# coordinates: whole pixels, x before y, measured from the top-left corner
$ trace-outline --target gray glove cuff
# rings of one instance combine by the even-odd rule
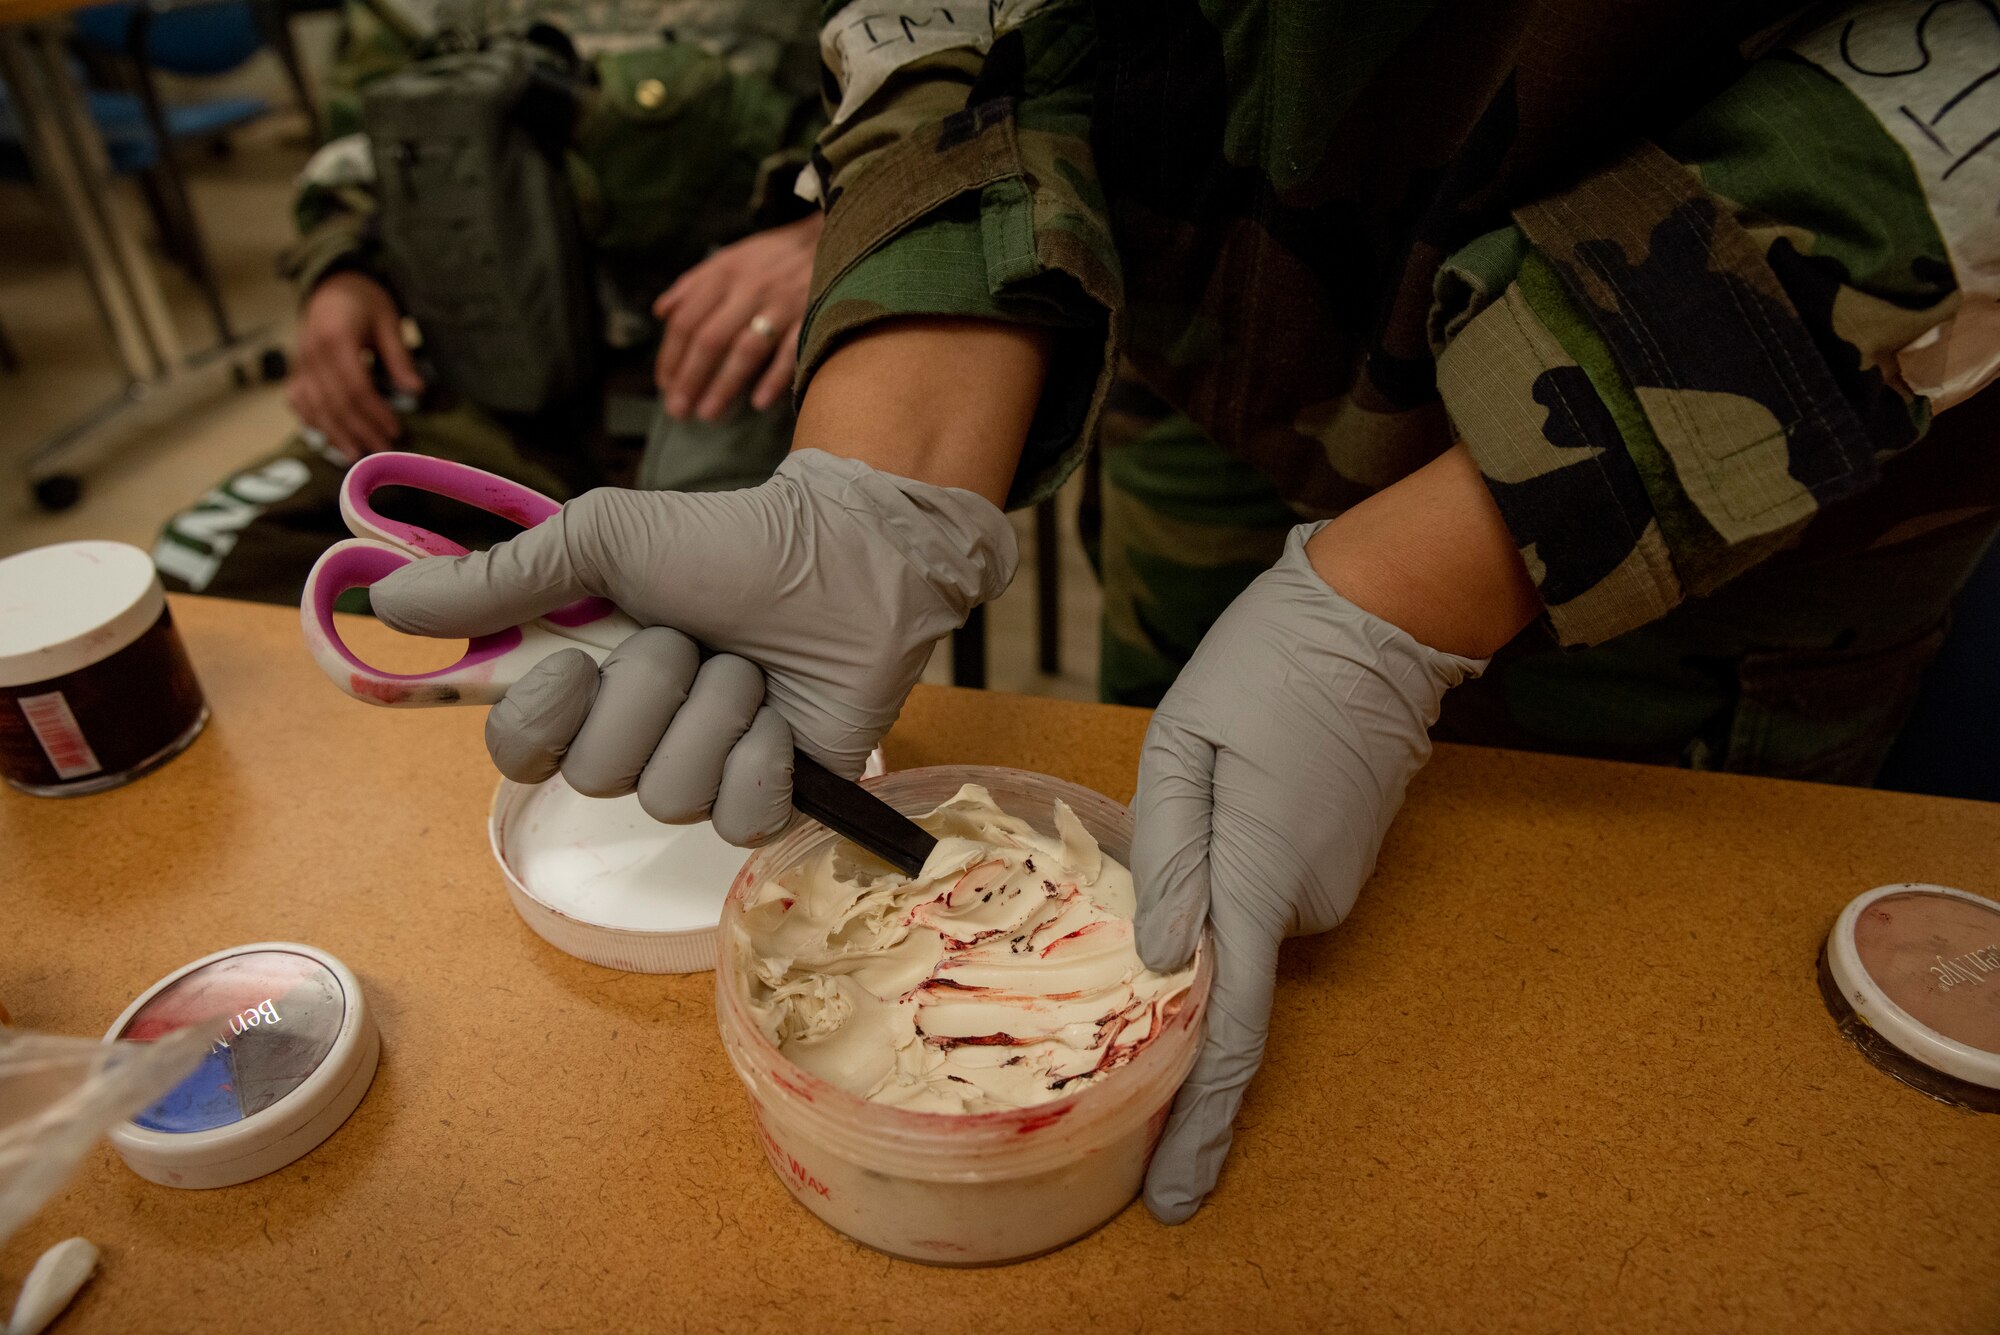
[[[775,478],[813,491],[876,529],[931,586],[960,623],[976,607],[997,597],[1010,584],[1019,564],[1019,550],[1013,527],[999,508],[974,492],[898,477],[861,462],[812,448],[791,452],[776,470]]]
[[[1317,649],[1333,649],[1396,687],[1398,696],[1407,702],[1425,730],[1436,720],[1443,694],[1452,687],[1482,675],[1491,659],[1471,658],[1431,648],[1394,625],[1357,606],[1328,584],[1312,566],[1305,546],[1330,520],[1301,524],[1288,535],[1283,553],[1267,577],[1314,610],[1305,629]],[[1355,653],[1355,647],[1366,645],[1373,652]]]

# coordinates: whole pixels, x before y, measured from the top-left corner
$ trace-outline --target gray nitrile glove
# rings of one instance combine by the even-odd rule
[[[1313,571],[1304,549],[1314,524],[1293,530],[1280,560],[1226,609],[1167,694],[1147,731],[1139,773],[1132,866],[1137,888],[1136,941],[1141,958],[1156,971],[1182,967],[1192,955],[1205,923],[1212,925],[1215,967],[1203,1048],[1177,1099],[1146,1177],[1145,1203],[1162,1222],[1177,1223],[1192,1215],[1215,1183],[1231,1141],[1233,1119],[1264,1052],[1279,944],[1285,936],[1329,931],[1348,915],[1412,777],[1430,756],[1428,734],[1446,689],[1483,671],[1484,662],[1432,650],[1341,597]]]
[[[815,449],[792,453],[765,485],[734,492],[686,493],[598,489],[570,503],[555,518],[483,553],[415,562],[373,586],[371,600],[380,619],[406,633],[455,638],[496,632],[588,595],[604,596],[650,628],[630,636],[600,667],[580,649],[552,654],[513,687],[488,716],[486,740],[497,768],[519,782],[539,782],[560,770],[574,788],[593,797],[633,793],[654,818],[678,824],[710,817],[724,839],[749,846],[774,836],[789,821],[793,745],[844,776],[855,777],[920,675],[934,642],[1008,585],[1019,559],[1013,530],[999,509],[975,493],[903,479]],[[697,644],[719,652],[703,661]]]

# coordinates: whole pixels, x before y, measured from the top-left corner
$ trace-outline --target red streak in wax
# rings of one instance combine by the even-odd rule
[[[968,868],[954,881],[952,888],[937,900],[947,907],[957,907],[953,900],[960,890],[966,887],[966,882],[977,873],[993,868],[1004,868],[1004,861],[1000,859],[991,859]],[[985,882],[972,886],[972,893],[976,893],[984,888]]]
[[[1038,1038],[1017,1038],[1004,1032],[997,1032],[992,1034],[957,1037],[949,1037],[925,1034],[924,1041],[927,1045],[942,1051],[948,1051],[960,1046],[1023,1046],[1045,1041]]]
[[[1064,943],[1083,936],[1098,929],[1113,925],[1107,921],[1098,921],[1086,925],[1059,938],[1042,949],[1041,956],[1045,958]]]

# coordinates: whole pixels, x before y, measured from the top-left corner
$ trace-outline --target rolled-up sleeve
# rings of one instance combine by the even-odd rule
[[[1713,591],[1793,541],[1814,515],[1874,485],[1885,459],[1917,442],[1927,427],[1933,399],[1913,383],[1907,351],[1939,337],[1959,312],[1962,294],[1926,181],[1877,113],[1823,68],[1793,48],[1767,56],[1685,125],[1514,213],[1515,225],[1466,247],[1440,271],[1432,326],[1440,390],[1457,430],[1478,462],[1564,643],[1594,644],[1658,618],[1685,598]]]
[[[298,179],[293,207],[299,238],[279,257],[280,274],[293,281],[302,300],[330,273],[351,267],[381,278],[381,257],[376,222],[379,211],[373,165],[365,135],[355,134],[330,142],[316,153]]]
[[[918,315],[980,318],[1045,326],[1054,333],[1056,350],[1009,504],[1029,504],[1054,490],[1082,455],[1114,368],[1120,276],[1089,144],[1094,32],[1087,3],[1017,1],[988,8],[859,3],[834,6],[826,20],[821,49],[834,76],[828,129],[821,136],[806,189],[816,190],[826,214],[802,345],[797,390],[801,397],[823,360],[845,340],[881,321]]]

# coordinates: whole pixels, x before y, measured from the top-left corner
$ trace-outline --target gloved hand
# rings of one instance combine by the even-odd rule
[[[1192,1215],[1215,1183],[1231,1141],[1233,1119],[1264,1052],[1280,940],[1334,928],[1350,911],[1410,779],[1430,756],[1428,735],[1446,689],[1482,672],[1485,662],[1436,651],[1342,598],[1313,570],[1304,547],[1317,525],[1295,528],[1280,559],[1225,611],[1166,695],[1147,732],[1139,773],[1131,864],[1137,888],[1136,943],[1144,963],[1163,972],[1186,965],[1206,923],[1212,925],[1215,968],[1203,1049],[1179,1094],[1147,1174],[1145,1202],[1160,1221],[1177,1224]]]
[[[570,503],[554,518],[480,554],[415,562],[372,586],[371,601],[380,620],[405,633],[458,638],[496,632],[588,595],[604,596],[645,625],[599,665],[579,649],[553,654],[521,679],[489,713],[485,738],[497,768],[518,782],[539,782],[558,771],[582,794],[609,797],[633,792],[654,818],[678,824],[711,817],[723,838],[748,847],[776,835],[790,818],[792,746],[852,778],[895,718],[937,639],[1006,587],[1019,561],[1013,530],[998,507],[973,492],[909,481],[815,449],[791,453],[765,485],[734,492],[690,493],[596,490]],[[720,652],[702,661],[697,644]]]

